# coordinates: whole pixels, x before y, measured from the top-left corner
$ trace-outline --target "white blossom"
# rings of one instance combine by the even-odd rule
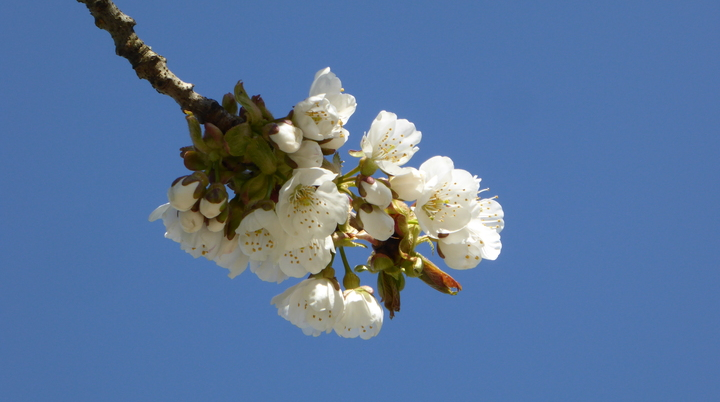
[[[495,260],[500,254],[502,247],[499,233],[504,225],[502,208],[494,199],[482,199],[477,201],[472,211],[471,221],[463,229],[438,238],[438,246],[444,258],[445,262],[450,268],[459,269],[470,269],[478,265],[482,259]]]
[[[309,95],[310,97],[323,94],[330,102],[334,106],[343,125],[346,124],[351,115],[353,114],[356,108],[356,101],[353,95],[345,94],[340,80],[335,74],[330,71],[330,67],[326,67],[315,74],[314,80],[310,88]]]
[[[388,239],[394,232],[395,222],[384,210],[374,205],[370,213],[366,212],[361,208],[358,213],[363,225],[364,230],[374,238],[383,241]]]
[[[320,167],[324,158],[321,147],[316,141],[308,140],[303,140],[301,145],[297,151],[287,156],[298,165],[298,168],[303,168]]]
[[[284,240],[285,234],[281,227],[275,211],[266,211],[262,209],[256,209],[243,218],[239,226],[236,230],[239,245],[243,252],[247,255],[254,261],[264,261],[279,253],[284,246]]]
[[[445,234],[455,232],[465,227],[471,221],[471,212],[476,201],[480,180],[473,176],[467,171],[454,168],[451,158],[435,156],[421,165],[420,170],[425,174],[425,186],[414,207],[414,212],[423,231],[436,238],[441,233]]]
[[[332,255],[335,248],[331,235],[324,238],[315,238],[309,239],[301,237],[289,236],[288,235],[284,250],[279,257],[278,262],[280,268],[287,276],[299,278],[307,276],[309,274],[317,274],[323,269],[332,261]]]
[[[229,240],[224,236],[222,231],[214,232],[210,231],[207,226],[202,225],[196,232],[188,233],[182,228],[180,216],[183,212],[179,211],[168,203],[160,206],[151,213],[149,220],[154,221],[161,218],[166,228],[165,237],[179,243],[182,249],[196,258],[202,256],[209,260],[213,260],[220,266],[230,270],[230,277],[234,277],[243,271],[247,265],[248,259],[237,246],[237,240]]]
[[[366,340],[377,335],[380,331],[382,326],[384,313],[383,309],[372,294],[372,289],[364,286],[359,288],[346,290],[343,294],[345,303],[344,313],[335,325],[334,330],[340,337],[351,338],[359,337]]]
[[[349,207],[348,197],[338,191],[336,184],[332,181],[337,175],[328,170],[320,168],[300,168],[295,170],[290,180],[284,184],[279,193],[276,209],[281,225],[287,234],[291,236],[300,236],[308,239],[313,238],[325,238],[333,233],[337,225],[344,223],[347,219]]]
[[[308,98],[295,105],[292,118],[294,125],[301,129],[305,138],[317,141],[338,137],[344,129],[342,125],[341,119],[335,108],[324,95],[316,95]]]
[[[400,119],[393,113],[381,111],[374,120],[369,130],[363,137],[361,141],[362,150],[367,158],[372,159],[384,173],[395,175],[399,171],[399,167],[407,163],[418,149],[417,145],[421,140],[422,136],[421,132],[416,130],[414,124],[405,119]]]
[[[284,152],[290,154],[296,152],[300,147],[303,137],[303,132],[300,128],[296,127],[289,121],[285,121],[278,123],[278,133],[269,135],[270,139],[277,144],[279,149]]]
[[[231,271],[228,275],[231,279],[244,272],[248,265],[249,261],[249,257],[244,254],[241,250],[236,239],[230,240],[223,236],[218,255],[213,260],[218,265]]]
[[[326,149],[337,149],[345,143],[349,136],[349,132],[343,127],[354,112],[356,107],[355,98],[351,95],[343,93],[341,81],[328,67],[317,72],[310,89],[308,98],[298,103],[294,108],[293,123],[301,129],[305,138],[321,142],[320,146]]]
[[[289,288],[283,293],[272,298],[271,303],[278,308],[278,314],[303,330],[306,335],[318,336],[324,331],[329,333],[333,328],[339,318],[343,315],[344,307],[344,301],[342,293],[334,287],[334,283],[330,280],[325,278],[309,278]]]

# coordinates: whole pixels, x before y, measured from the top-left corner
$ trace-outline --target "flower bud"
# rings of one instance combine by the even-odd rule
[[[182,229],[187,233],[193,233],[199,231],[202,227],[204,223],[204,217],[198,212],[190,210],[186,211],[179,212],[179,218]]]
[[[300,167],[299,168],[321,167],[324,158],[320,147],[317,142],[309,140],[303,140],[301,145],[297,151],[287,156]]]
[[[209,219],[216,217],[225,209],[227,203],[228,195],[224,185],[220,183],[214,183],[209,187],[204,196],[200,201],[199,209],[202,214]]]
[[[402,173],[391,177],[390,182],[393,191],[397,193],[399,198],[406,201],[416,200],[421,194],[424,186],[424,178],[422,172],[413,168],[403,168]]]
[[[366,194],[364,197],[367,202],[380,207],[383,208],[387,207],[392,201],[392,194],[390,189],[384,184],[376,180],[372,180],[372,183],[369,183],[369,180],[365,180],[360,183],[360,185]],[[372,179],[370,176],[367,179]]]
[[[208,181],[207,176],[202,172],[196,172],[189,176],[182,177],[176,180],[168,191],[168,198],[171,205],[179,211],[186,211],[193,207],[197,200],[201,197],[206,185]]]
[[[278,123],[269,123],[276,125],[277,129],[275,133],[269,135],[269,137],[278,147],[282,151],[289,154],[296,152],[300,148],[303,138],[303,134],[302,130],[294,126],[290,120],[285,120]]]
[[[225,227],[225,222],[221,222],[216,219],[218,218],[213,218],[208,220],[207,227],[209,231],[214,232],[218,232],[224,229]]]

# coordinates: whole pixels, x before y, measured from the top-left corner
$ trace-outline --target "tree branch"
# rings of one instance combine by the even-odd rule
[[[125,58],[130,62],[138,77],[147,80],[159,93],[167,95],[174,99],[183,110],[189,110],[197,117],[200,122],[211,122],[225,132],[234,126],[244,122],[243,118],[228,113],[217,101],[204,97],[193,90],[193,85],[182,81],[168,69],[166,59],[155,52],[136,35],[133,28],[136,23],[133,19],[119,10],[111,0],[76,0],[85,4],[95,19],[95,24],[98,28],[108,31],[114,40],[117,55]]]

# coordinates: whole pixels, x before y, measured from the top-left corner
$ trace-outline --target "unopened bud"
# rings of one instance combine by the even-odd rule
[[[225,208],[227,203],[228,195],[224,185],[220,183],[214,183],[209,187],[204,196],[200,201],[199,210],[206,218],[213,218],[219,215]]]
[[[290,154],[294,153],[300,149],[303,139],[303,133],[301,129],[294,126],[290,120],[285,120],[278,123],[270,123],[265,127],[274,126],[275,130],[269,133],[269,137],[277,146],[283,152]]]
[[[179,211],[186,211],[192,208],[193,206],[202,195],[208,182],[207,176],[202,172],[196,172],[189,176],[182,177],[176,180],[168,191],[168,198],[171,205]]]
[[[182,229],[187,233],[192,233],[196,232],[200,230],[204,224],[204,217],[198,212],[190,210],[186,211],[179,212],[179,218]]]

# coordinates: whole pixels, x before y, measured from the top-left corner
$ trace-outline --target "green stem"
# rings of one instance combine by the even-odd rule
[[[344,249],[345,248],[341,246],[339,249],[342,260],[345,270],[346,276],[348,273],[352,273],[352,271],[349,265],[346,254]]]
[[[340,182],[342,182],[349,178],[356,173],[358,173],[361,169],[359,165],[352,170],[345,174],[340,177]]]
[[[358,276],[352,271],[347,260],[346,253],[345,255],[344,247],[339,247],[345,270],[345,274],[343,280],[343,284],[346,289],[354,289],[360,287],[360,280]]]

